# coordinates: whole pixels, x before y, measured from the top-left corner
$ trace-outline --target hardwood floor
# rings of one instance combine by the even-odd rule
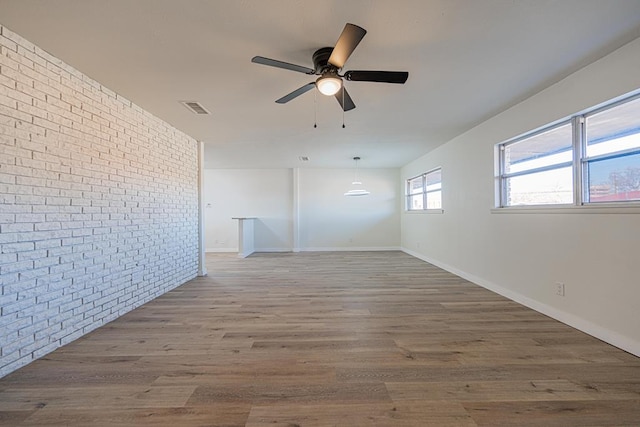
[[[255,254],[243,260],[229,254],[207,256],[209,276],[192,281],[0,380],[0,425],[23,426],[283,426],[640,426],[640,359],[401,252],[352,253]]]

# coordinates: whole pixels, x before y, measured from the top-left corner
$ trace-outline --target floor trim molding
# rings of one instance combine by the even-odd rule
[[[343,251],[350,252],[356,252],[379,251],[402,251],[401,247],[389,246],[391,247],[316,247],[298,248],[302,252],[339,252]]]

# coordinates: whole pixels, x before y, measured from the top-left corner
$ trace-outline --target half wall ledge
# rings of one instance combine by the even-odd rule
[[[238,246],[239,250],[238,255],[239,258],[245,258],[255,252],[254,233],[254,221],[257,217],[233,217],[231,218],[238,221]]]

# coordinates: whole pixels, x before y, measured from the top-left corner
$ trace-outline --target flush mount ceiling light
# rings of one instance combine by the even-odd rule
[[[328,72],[319,77],[316,81],[316,85],[319,91],[323,94],[328,96],[332,96],[336,94],[342,87],[342,80],[336,73],[332,72]]]
[[[361,187],[363,183],[359,181],[358,176],[358,162],[361,158],[356,156],[357,157],[352,157],[356,164],[354,177],[354,181],[352,183],[352,188],[348,191],[343,194],[346,196],[365,196],[370,194],[370,192]]]

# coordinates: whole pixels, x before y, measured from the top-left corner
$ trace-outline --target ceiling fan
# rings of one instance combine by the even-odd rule
[[[260,64],[280,68],[312,75],[319,75],[316,81],[303,86],[275,101],[280,104],[284,104],[316,87],[323,95],[335,96],[344,112],[354,109],[355,105],[349,94],[344,87],[344,80],[404,84],[408,77],[408,72],[392,71],[374,71],[354,70],[348,71],[341,75],[339,72],[362,39],[367,31],[355,24],[347,23],[344,28],[334,47],[324,47],[315,51],[312,57],[314,68],[310,68],[259,56],[253,57],[251,61]]]

